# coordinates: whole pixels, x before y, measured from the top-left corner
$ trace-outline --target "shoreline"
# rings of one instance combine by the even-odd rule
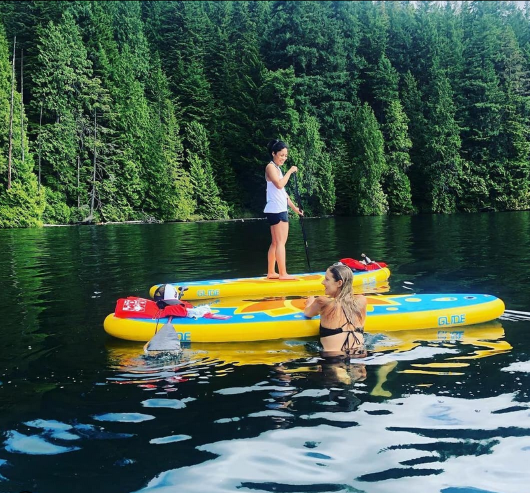
[[[131,221],[101,222],[92,222],[69,224],[43,224],[42,227],[63,227],[86,226],[100,226],[126,224],[141,224],[145,225],[162,224],[174,224],[178,223],[180,224],[203,223],[228,222],[262,221],[268,220],[266,217],[253,217],[249,218],[218,219],[210,220],[180,221],[151,221],[153,222],[139,220]],[[303,219],[318,219],[336,217],[332,215],[327,215],[323,216],[305,217]]]

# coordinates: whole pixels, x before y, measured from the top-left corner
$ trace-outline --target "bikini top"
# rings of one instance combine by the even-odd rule
[[[341,351],[348,353],[353,350],[355,346],[363,346],[362,342],[359,339],[356,334],[357,333],[364,334],[364,326],[356,327],[352,330],[344,330],[344,327],[350,323],[347,320],[342,326],[337,328],[331,329],[324,327],[320,322],[319,332],[321,338],[328,337],[338,334],[346,332],[347,335],[341,348]],[[352,338],[352,342],[350,345],[350,336]]]
[[[361,327],[354,327],[353,331],[348,330],[344,330],[343,327],[349,323],[347,321],[346,323],[342,325],[343,326],[337,328],[331,329],[325,327],[320,324],[320,337],[327,337],[346,332],[350,333],[354,333],[355,332],[363,334],[364,332],[364,327],[360,326]]]
[[[360,333],[364,333],[364,327],[360,326],[358,327],[354,327],[353,331],[346,330],[342,329],[349,324],[344,308],[345,307],[341,307],[345,317],[347,321],[341,326],[337,328],[331,329],[324,327],[320,322],[320,337],[327,337],[335,335],[340,333],[347,332],[351,333],[354,332]]]

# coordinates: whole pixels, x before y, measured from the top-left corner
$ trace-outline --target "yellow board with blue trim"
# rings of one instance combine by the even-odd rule
[[[446,371],[457,365],[461,367],[469,365],[466,361],[490,356],[510,351],[512,347],[505,339],[504,329],[500,322],[496,320],[487,323],[461,327],[423,329],[411,331],[403,331],[381,332],[382,337],[378,337],[372,348],[374,363],[384,354],[395,353],[406,353],[420,346],[423,342],[440,347],[452,348],[456,344],[465,344],[474,346],[474,351],[470,354],[455,356],[453,352],[448,352],[448,360],[441,362],[412,363],[414,367],[432,371]],[[208,365],[215,362],[237,366],[265,364],[273,365],[299,359],[305,359],[314,357],[318,349],[317,345],[307,344],[307,340],[280,339],[280,340],[246,342],[192,344],[186,352],[184,362],[192,361]],[[144,356],[144,344],[124,341],[109,337],[105,345],[111,359],[124,370],[131,366],[135,370],[127,373],[131,379],[125,381],[129,383],[145,383],[138,379],[138,365],[147,365]],[[152,372],[146,372],[150,383],[155,376]],[[184,365],[183,370],[195,371],[193,366]],[[165,375],[162,371],[158,376],[164,381]],[[301,369],[297,365],[296,372]],[[285,367],[283,371],[288,371]]]
[[[287,338],[301,338],[317,336],[319,331],[319,318],[308,319],[303,314],[305,303],[305,296],[294,296],[267,298],[255,298],[249,296],[244,298],[221,298],[214,300],[205,300],[214,314],[223,318],[204,318],[194,319],[185,317],[173,318],[171,321],[182,342],[229,342],[271,340]],[[490,321],[502,316],[505,307],[503,301],[494,296],[485,294],[413,294],[409,295],[368,295],[367,317],[365,327],[366,332],[405,331],[430,328],[445,328],[471,325]],[[114,337],[134,341],[148,341],[168,319],[120,318],[111,313],[104,320],[104,330]]]
[[[186,288],[183,298],[189,301],[211,298],[239,297],[244,296],[282,296],[302,293],[323,292],[322,282],[324,278],[325,272],[313,272],[315,273],[295,274],[296,280],[268,279],[264,277],[243,278],[219,280],[210,280],[166,283],[176,287]],[[369,289],[379,283],[386,281],[390,275],[390,270],[386,267],[368,271],[353,271],[353,285]],[[155,290],[163,284],[158,284],[150,288],[150,296],[154,297]]]

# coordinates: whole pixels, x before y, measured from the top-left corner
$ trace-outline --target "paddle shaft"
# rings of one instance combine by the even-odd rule
[[[303,219],[303,215],[299,215],[302,232],[303,237],[306,256],[309,271],[311,271],[311,269],[308,249],[308,245],[305,231]],[[294,179],[296,199],[298,203],[298,207],[301,208],[301,200],[298,189],[297,178],[297,173],[294,173]]]

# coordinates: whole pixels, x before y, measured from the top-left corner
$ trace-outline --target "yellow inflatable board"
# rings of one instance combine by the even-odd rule
[[[192,344],[189,348],[185,348],[185,361],[208,362],[218,362],[237,366],[267,364],[272,365],[294,360],[312,357],[314,353],[307,347],[306,341],[292,340],[275,340],[271,341],[264,341],[229,343]],[[106,346],[110,359],[119,365],[128,365],[145,355],[142,343],[134,343],[110,339]]]
[[[369,350],[370,355],[376,353],[406,353],[423,344],[452,348],[456,344],[470,345],[476,349],[470,354],[453,356],[451,352],[442,362],[419,364],[412,361],[412,368],[430,369],[432,373],[438,371],[445,374],[447,370],[469,366],[466,361],[495,355],[510,351],[512,347],[505,339],[504,329],[499,321],[493,321],[482,324],[444,329],[423,329],[412,331],[398,331],[383,333]],[[309,359],[319,355],[317,345],[309,345],[302,340],[284,340],[230,343],[192,344],[186,348],[179,363],[193,371],[194,365],[214,363],[217,369],[216,374],[222,374],[224,365],[240,366],[265,364],[274,365],[291,361]],[[105,343],[109,357],[115,369],[134,368],[151,360],[144,360],[143,344],[110,339]],[[356,360],[356,363],[362,364],[363,360]],[[303,371],[298,366],[294,371]],[[135,383],[134,374],[130,383]],[[292,372],[286,368],[285,372]]]
[[[379,351],[406,352],[412,350],[423,342],[449,347],[459,344],[471,345],[477,347],[473,354],[446,358],[449,360],[456,360],[477,359],[509,351],[513,348],[504,338],[504,329],[499,321],[494,320],[489,322],[462,327],[456,326],[432,329],[424,329],[412,331],[394,331],[387,333],[388,337],[374,345],[373,351]],[[436,367],[435,364],[418,365],[414,366]]]
[[[298,296],[270,298],[221,298],[209,306],[214,316],[226,318],[202,318],[196,319],[184,317],[173,318],[171,322],[182,342],[225,342],[269,340],[289,338],[295,339],[316,336],[319,330],[319,318],[307,319],[303,314],[306,298]],[[368,315],[365,326],[367,332],[407,331],[420,329],[458,327],[486,322],[498,318],[504,311],[504,303],[494,296],[481,294],[413,294],[409,295],[368,295]],[[119,318],[112,314],[106,317],[104,324],[105,331],[114,337],[135,341],[148,341],[168,319],[135,318],[133,311],[129,318]]]
[[[209,298],[216,298],[250,296],[279,296],[304,293],[323,292],[322,282],[324,278],[325,272],[312,273],[295,275],[297,280],[288,280],[268,279],[264,277],[201,281],[168,283],[176,288],[181,287],[186,289],[183,299],[188,300],[199,300]],[[387,267],[370,271],[354,271],[353,276],[353,286],[358,286],[368,290],[375,285],[389,279],[390,271]],[[153,297],[156,290],[161,284],[150,287],[150,296]]]

